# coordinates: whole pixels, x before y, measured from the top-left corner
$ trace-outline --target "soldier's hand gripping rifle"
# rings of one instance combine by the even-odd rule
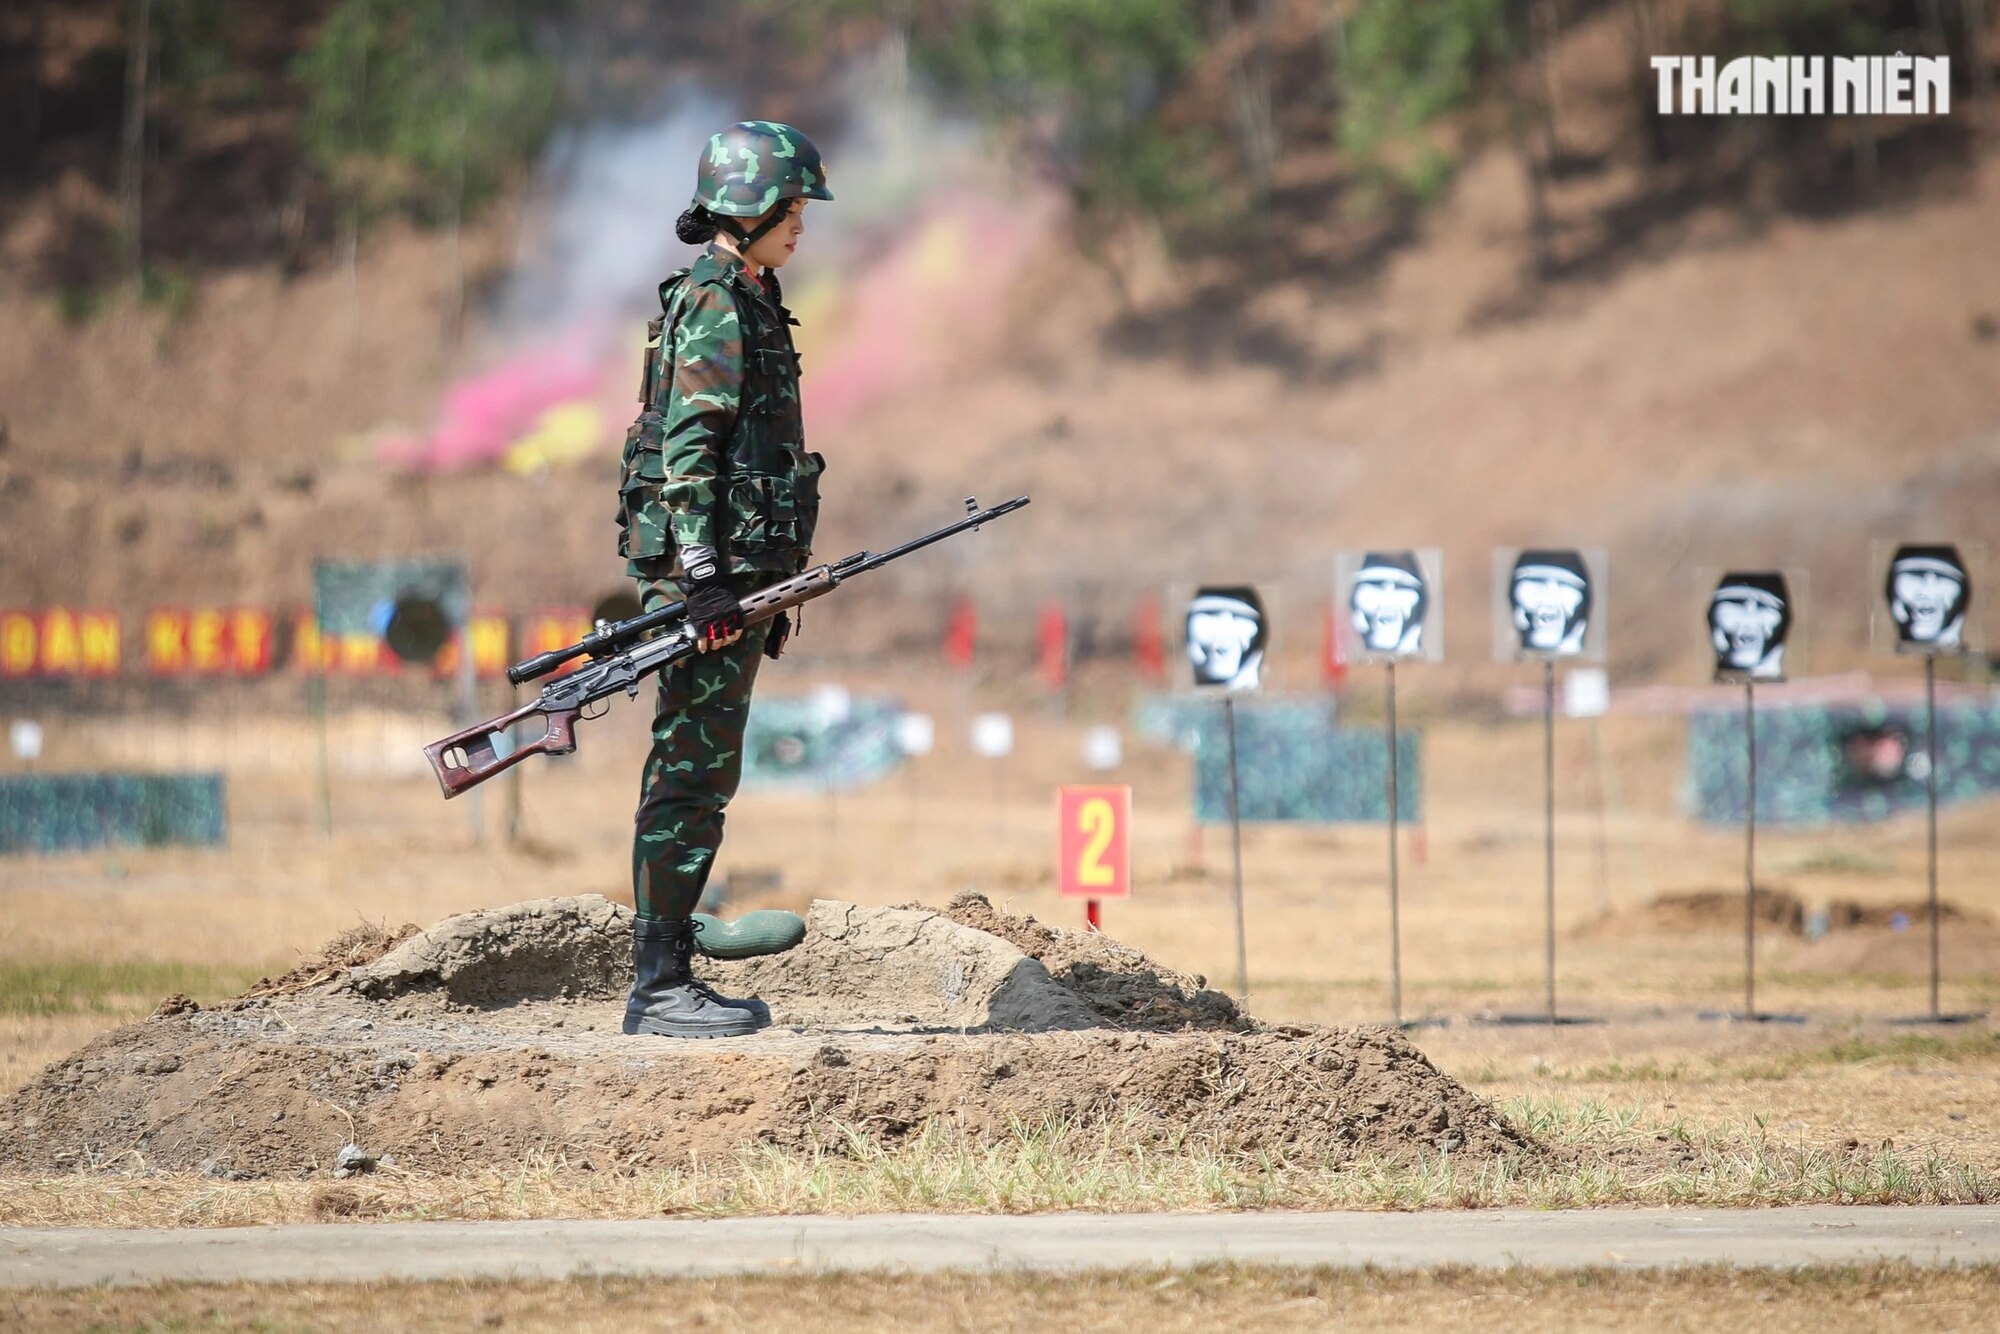
[[[684,608],[678,603],[614,624],[604,624],[576,644],[540,655],[509,668],[507,677],[518,686],[586,654],[594,661],[543,688],[537,698],[516,710],[441,739],[424,749],[447,799],[455,796],[535,754],[567,754],[576,750],[575,727],[589,705],[622,692],[635,696],[641,679],[697,652],[693,629],[685,624]],[[883,553],[862,552],[806,571],[743,597],[740,603],[747,626],[829,593],[850,577],[878,569],[901,557],[1026,506],[1030,499],[1024,496],[982,511],[970,497],[965,518]],[[545,721],[545,735],[502,752],[495,739],[538,714]],[[678,622],[678,627],[649,640],[643,636]]]

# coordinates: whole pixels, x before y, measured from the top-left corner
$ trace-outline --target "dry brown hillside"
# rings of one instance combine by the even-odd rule
[[[868,418],[815,441],[834,461],[822,551],[839,553],[948,515],[961,494],[1034,493],[1035,507],[970,551],[896,577],[909,597],[856,599],[844,628],[816,635],[820,652],[864,653],[892,635],[929,636],[941,622],[940,589],[972,588],[1026,640],[1026,611],[1054,593],[1099,616],[1114,639],[1139,593],[1201,578],[1256,577],[1298,608],[1324,588],[1333,550],[1383,541],[1446,548],[1452,657],[1470,663],[1488,656],[1488,551],[1494,543],[1571,542],[1611,548],[1614,660],[1632,679],[1684,677],[1699,573],[1733,562],[1803,564],[1813,571],[1815,670],[1849,665],[1864,653],[1868,539],[1938,533],[1992,540],[2000,477],[2000,160],[1971,137],[1973,107],[1939,152],[1917,144],[1862,197],[1772,204],[1754,164],[1701,157],[1666,181],[1634,150],[1632,125],[1609,111],[1628,76],[1615,30],[1584,22],[1562,47],[1563,151],[1582,166],[1551,185],[1553,263],[1530,279],[1523,172],[1505,147],[1476,150],[1441,205],[1387,229],[1350,226],[1331,154],[1304,142],[1279,163],[1283,228],[1249,228],[1236,244],[1169,254],[1139,230],[1118,240],[1110,267],[1055,245],[1014,295],[1006,336]],[[612,583],[609,479],[594,465],[529,480],[498,474],[397,478],[339,441],[384,420],[419,420],[465,352],[445,342],[443,238],[391,227],[366,237],[353,268],[249,266],[207,280],[187,315],[128,303],[85,325],[66,321],[45,289],[0,276],[0,603],[91,602],[135,610],[160,599],[304,600],[313,558],[454,550],[471,559],[482,599],[512,606],[587,600]],[[471,230],[464,253],[475,279],[505,263],[517,219],[504,203]],[[0,253],[22,255],[60,215],[51,199],[11,213]]]

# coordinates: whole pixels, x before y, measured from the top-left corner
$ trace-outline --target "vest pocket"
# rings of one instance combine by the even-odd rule
[[[663,453],[663,421],[657,412],[644,413],[628,432],[624,456],[624,471],[619,500],[620,554],[629,560],[655,559],[668,555],[672,545],[663,493],[666,472]]]
[[[791,550],[799,546],[799,518],[796,491],[792,478],[778,475],[752,475],[733,478],[730,487],[731,530],[730,545],[744,554]]]

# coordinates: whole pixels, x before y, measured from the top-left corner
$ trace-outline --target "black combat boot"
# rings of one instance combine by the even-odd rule
[[[701,1038],[747,1035],[770,1023],[769,1009],[762,1001],[734,1001],[720,996],[692,976],[690,968],[695,929],[691,922],[639,917],[634,920],[634,979],[623,1027],[625,1033]]]

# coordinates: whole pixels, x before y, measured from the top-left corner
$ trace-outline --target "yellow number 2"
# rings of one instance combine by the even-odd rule
[[[1090,840],[1082,854],[1079,865],[1079,884],[1089,887],[1111,886],[1117,881],[1113,868],[1104,864],[1102,860],[1116,833],[1116,813],[1111,802],[1103,798],[1093,798],[1083,803],[1078,812],[1079,828]]]

